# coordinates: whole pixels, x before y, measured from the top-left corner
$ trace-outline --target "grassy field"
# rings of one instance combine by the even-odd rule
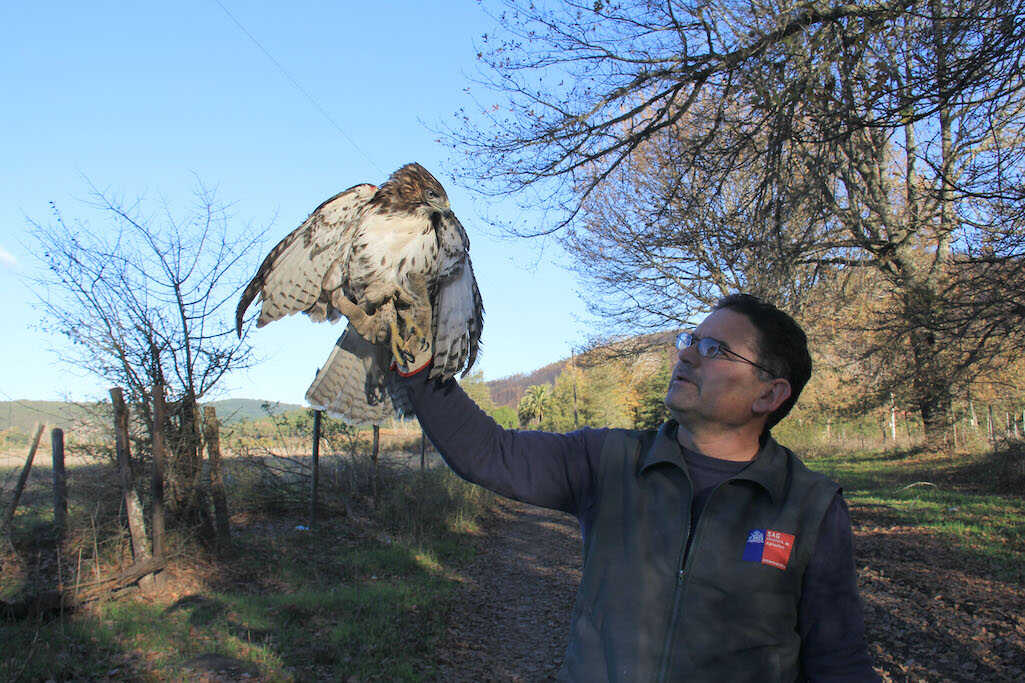
[[[871,512],[872,524],[917,528],[926,531],[954,551],[968,557],[991,578],[1025,585],[1025,482],[1007,481],[1005,458],[1025,457],[1025,453],[1003,451],[997,456],[983,449],[933,453],[917,449],[885,449],[840,451],[819,446],[804,452],[804,460],[811,468],[826,473],[843,486],[845,497],[851,505]]]

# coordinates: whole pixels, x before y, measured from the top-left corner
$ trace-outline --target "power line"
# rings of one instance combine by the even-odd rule
[[[243,25],[228,9],[220,0],[213,0],[233,22],[264,54],[276,67],[281,73],[323,116],[350,144],[372,166],[380,173],[385,174],[382,170],[370,157],[341,127],[312,94],[307,91]]]

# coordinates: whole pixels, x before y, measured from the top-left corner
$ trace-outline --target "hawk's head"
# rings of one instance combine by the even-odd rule
[[[417,163],[410,163],[395,171],[380,188],[371,202],[386,210],[412,213],[418,209],[430,211],[446,212],[450,210],[447,194],[441,184],[427,170]]]

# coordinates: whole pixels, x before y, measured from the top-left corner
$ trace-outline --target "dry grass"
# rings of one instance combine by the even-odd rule
[[[232,549],[218,549],[202,541],[197,528],[174,523],[168,538],[169,565],[161,585],[142,593],[136,586],[69,609],[31,603],[31,598],[60,588],[72,600],[78,588],[132,564],[130,542],[122,523],[119,481],[110,465],[88,461],[69,467],[70,508],[66,535],[58,539],[52,529],[49,467],[35,466],[12,529],[13,545],[0,546],[0,601],[29,605],[30,617],[0,623],[0,680],[88,679],[177,680],[245,674],[265,680],[337,680],[354,675],[363,680],[411,680],[432,676],[431,646],[442,634],[460,568],[471,552],[465,536],[476,533],[476,519],[491,499],[458,479],[431,458],[421,473],[418,453],[387,453],[375,472],[368,455],[358,452],[355,456],[327,454],[321,464],[321,507],[316,530],[309,531],[309,457],[233,457],[226,462],[233,535]],[[0,469],[0,480],[8,481],[16,468]],[[228,674],[210,673],[220,667]]]

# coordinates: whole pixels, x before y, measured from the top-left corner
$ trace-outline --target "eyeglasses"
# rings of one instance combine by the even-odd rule
[[[727,354],[766,372],[773,378],[777,378],[777,373],[736,353],[728,348],[725,342],[709,337],[699,337],[688,332],[682,332],[677,335],[675,342],[676,348],[681,351],[695,345],[698,353],[702,358],[713,359],[721,357],[728,360]]]

